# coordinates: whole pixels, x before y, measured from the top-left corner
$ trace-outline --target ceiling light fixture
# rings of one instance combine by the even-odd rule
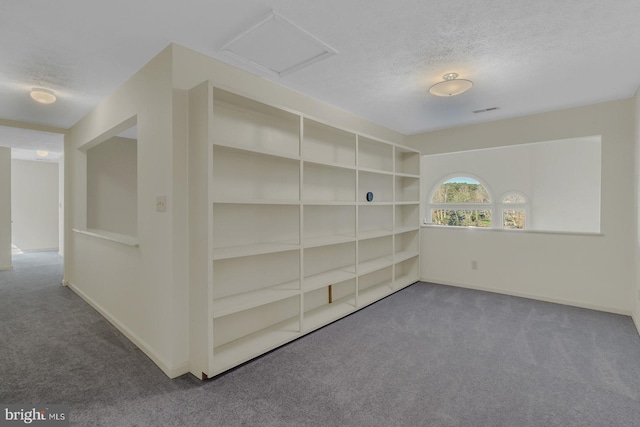
[[[443,97],[459,95],[470,89],[473,85],[472,81],[464,79],[457,79],[458,75],[457,73],[448,73],[443,76],[444,81],[434,84],[429,88],[429,92],[434,95]]]
[[[50,104],[54,103],[57,99],[55,95],[51,90],[39,88],[34,88],[30,93],[31,98],[40,103],[45,104]]]
[[[41,151],[40,150],[36,151],[36,152],[39,157],[47,157],[49,153],[47,152],[49,151]]]

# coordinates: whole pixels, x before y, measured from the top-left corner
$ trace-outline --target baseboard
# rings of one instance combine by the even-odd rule
[[[426,282],[451,286],[463,288],[483,291],[501,294],[519,297],[559,304],[570,306],[623,315],[632,316],[632,312],[628,310],[588,303],[538,295],[520,292],[515,292],[492,288],[488,287],[457,283],[433,278],[420,278],[421,281]]]
[[[53,248],[49,248],[35,249],[20,249],[23,253],[27,253],[44,252],[50,252],[54,251],[58,252],[59,250],[58,246]]]
[[[108,311],[99,304],[94,301],[82,291],[69,281],[66,281],[62,283],[69,288],[103,316],[108,321],[115,327],[143,352],[170,378],[175,378],[189,372],[189,363],[188,361],[174,367],[170,367],[145,341],[140,338],[127,327],[118,320]]]
[[[634,314],[636,313],[632,313],[631,316],[637,331],[640,336],[640,319],[636,318],[639,317]]]

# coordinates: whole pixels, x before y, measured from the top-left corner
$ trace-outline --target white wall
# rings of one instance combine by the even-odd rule
[[[0,270],[12,269],[11,234],[11,148],[0,147]]]
[[[76,232],[70,232],[65,242],[65,280],[68,286],[89,302],[145,352],[170,377],[188,372],[187,314],[176,308],[186,304],[187,295],[174,292],[175,288],[187,283],[187,277],[174,278],[174,271],[179,270],[183,247],[174,244],[178,235],[187,231],[173,229],[173,220],[176,210],[181,208],[173,203],[173,166],[172,55],[171,48],[166,48],[86,116],[71,128],[65,142],[65,193],[67,197],[66,221],[68,229],[87,229],[87,158],[85,150],[125,130],[109,134],[113,129],[132,120],[137,123],[138,172],[137,189],[137,247]],[[167,212],[155,212],[157,195],[167,196]]]
[[[635,133],[635,170],[634,177],[635,187],[636,207],[634,211],[636,220],[635,223],[635,267],[634,271],[635,275],[635,284],[632,288],[629,299],[632,303],[633,309],[633,317],[636,327],[640,334],[640,88],[635,92],[634,103]]]
[[[531,148],[531,207],[531,229],[559,231],[600,233],[601,160],[601,140],[597,138],[579,138],[547,143],[526,145]]]
[[[632,98],[565,110],[416,135],[407,137],[407,143],[421,150],[422,154],[434,154],[598,135],[602,136],[601,235],[582,235],[486,230],[453,229],[442,227],[423,227],[421,231],[421,275],[424,280],[526,296],[609,311],[630,314],[632,306],[628,296],[634,279],[635,215],[634,199],[628,196],[634,193],[633,173],[634,169],[634,111]],[[478,270],[471,270],[471,260],[478,260]]]
[[[529,145],[521,147],[506,147],[422,156],[421,162],[421,184],[423,188],[423,200],[426,204],[427,199],[436,185],[445,178],[468,175],[479,178],[488,186],[494,201],[508,191],[518,190],[530,196],[532,192],[531,181],[531,163],[529,154],[530,150]],[[427,213],[423,210],[422,217],[428,217]]]
[[[62,155],[58,162],[58,192],[59,196],[58,207],[58,220],[59,240],[58,251],[59,255],[64,257],[64,241],[65,237],[64,220],[64,207],[65,203],[64,190],[64,155]]]
[[[346,126],[363,133],[394,141],[402,141],[402,135],[371,123],[363,119],[177,45],[170,45],[73,127],[65,139],[65,193],[67,197],[66,218],[67,229],[87,229],[87,148],[120,133],[109,134],[112,129],[136,116],[138,143],[137,247],[78,232],[69,232],[65,241],[65,280],[69,286],[97,309],[136,344],[171,378],[189,371],[189,261],[190,251],[188,213],[188,162],[188,90],[207,80],[234,91],[247,94],[273,104],[305,112],[324,121]],[[156,212],[156,198],[159,194],[167,197],[167,212]]]
[[[19,248],[24,251],[57,250],[59,243],[59,189],[58,182],[59,176],[58,163],[14,159],[11,163],[12,210],[12,241]]]
[[[118,137],[112,137],[87,151],[87,227],[91,229],[97,229],[130,236],[137,236],[137,142],[133,139]]]
[[[446,177],[469,175],[480,178],[489,188],[495,203],[499,203],[502,196],[509,191],[520,191],[529,198],[530,208],[527,228],[534,230],[592,232],[600,232],[600,137],[590,137],[557,141],[553,141],[434,155],[422,157],[422,185],[425,205],[432,190]],[[500,228],[499,210],[496,210],[495,227]],[[423,207],[422,217],[429,219],[429,214]]]

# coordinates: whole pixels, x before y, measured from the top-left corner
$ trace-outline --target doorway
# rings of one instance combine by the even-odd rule
[[[23,257],[27,253],[48,252],[63,258],[64,252],[64,133],[4,126],[0,126],[0,218],[0,269],[13,269],[17,256],[27,260],[39,257]]]

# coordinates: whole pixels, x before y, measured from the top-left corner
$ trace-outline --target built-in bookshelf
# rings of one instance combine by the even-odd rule
[[[206,82],[190,91],[190,179],[191,203],[190,232],[192,244],[190,272],[191,372],[202,379],[216,375],[357,310],[417,281],[419,276],[419,153],[412,149],[359,134],[217,88]]]

